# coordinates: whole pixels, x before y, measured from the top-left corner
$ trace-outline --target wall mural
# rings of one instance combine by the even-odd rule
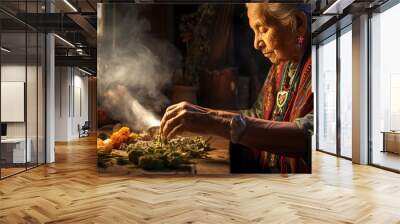
[[[98,116],[97,163],[99,172],[133,175],[164,174],[184,174],[275,173],[311,173],[311,137],[313,130],[313,95],[311,89],[311,45],[310,41],[311,19],[309,6],[304,4],[259,3],[239,4],[146,4],[107,3],[98,5]]]

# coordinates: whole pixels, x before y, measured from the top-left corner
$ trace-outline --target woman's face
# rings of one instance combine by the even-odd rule
[[[248,12],[249,23],[255,35],[254,40],[254,47],[262,52],[265,57],[269,59],[272,63],[276,64],[283,61],[289,60],[295,57],[296,51],[296,34],[288,27],[283,26],[277,21],[275,19],[266,17],[263,13],[262,7],[258,4],[249,4],[247,14]]]

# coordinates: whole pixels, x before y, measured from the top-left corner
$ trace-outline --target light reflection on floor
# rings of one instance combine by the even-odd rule
[[[400,171],[400,154],[397,154],[389,152],[382,152],[377,150],[373,152],[373,164],[375,164],[393,169],[398,170]]]

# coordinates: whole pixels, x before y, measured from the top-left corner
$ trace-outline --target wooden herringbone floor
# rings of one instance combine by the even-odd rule
[[[99,176],[95,167],[96,157],[93,138],[81,141],[57,146],[57,163],[40,167],[10,178],[0,181],[0,223],[153,223],[361,223],[400,223],[400,175],[367,166],[353,165],[348,161],[317,152],[313,153],[313,175],[292,175],[288,177],[277,175],[247,175],[223,177],[143,177],[137,178],[122,176]]]

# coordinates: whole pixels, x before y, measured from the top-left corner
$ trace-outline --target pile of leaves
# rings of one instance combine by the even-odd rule
[[[149,141],[139,141],[133,144],[129,144],[127,148],[129,159],[132,163],[146,170],[151,170],[153,169],[158,170],[168,168],[174,169],[178,168],[183,164],[189,164],[191,159],[200,158],[206,158],[209,150],[209,145],[207,141],[200,137],[177,137],[171,140],[166,141],[158,137],[156,139]]]
[[[118,133],[123,133],[122,136],[129,136],[128,138],[122,137],[116,138],[113,132],[114,138],[103,140],[98,140],[98,167],[102,168],[106,168],[115,164],[122,165],[132,164],[145,170],[154,170],[179,169],[182,165],[192,163],[191,159],[206,158],[210,149],[209,142],[203,138],[198,136],[192,137],[183,137],[179,136],[169,140],[164,139],[157,133],[153,133],[143,132],[139,134],[126,132],[128,131],[125,127],[124,130],[115,132]],[[115,149],[110,150],[104,146],[104,141]],[[119,140],[114,143],[115,139]]]

